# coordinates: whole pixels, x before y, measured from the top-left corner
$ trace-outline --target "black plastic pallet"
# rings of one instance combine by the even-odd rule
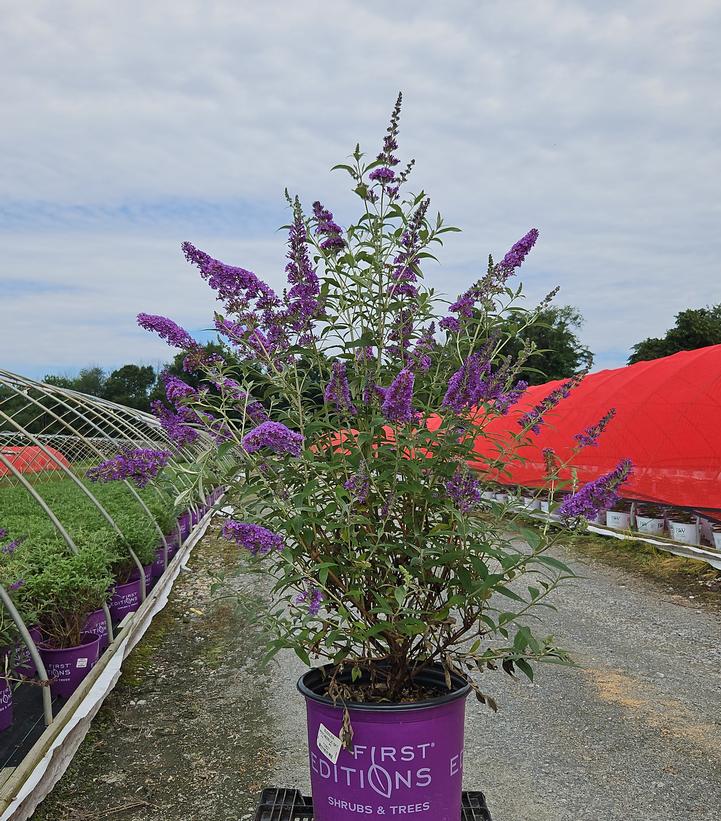
[[[254,821],[310,821],[314,818],[311,798],[303,796],[298,790],[279,788],[265,788],[262,793]],[[463,792],[461,821],[492,821],[483,793],[476,791]]]

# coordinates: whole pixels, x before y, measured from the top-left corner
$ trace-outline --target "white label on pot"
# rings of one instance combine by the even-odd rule
[[[76,662],[76,668],[83,668],[87,667],[88,662],[88,658],[78,658]]]
[[[336,764],[341,750],[341,740],[336,736],[321,723],[319,727],[316,742],[318,749],[334,764]]]

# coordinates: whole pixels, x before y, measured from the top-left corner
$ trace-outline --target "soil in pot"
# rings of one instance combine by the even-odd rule
[[[67,698],[73,693],[97,662],[99,657],[99,637],[91,634],[84,634],[81,638],[81,644],[75,647],[59,648],[43,647],[40,651],[44,663],[51,683],[50,687],[52,695]]]
[[[461,816],[461,802],[465,700],[470,688],[461,678],[454,676],[450,693],[446,688],[442,668],[431,668],[419,676],[421,700],[387,702],[353,700],[345,702],[353,733],[352,752],[341,748],[340,738],[344,722],[344,709],[340,701],[335,703],[325,693],[327,685],[320,670],[312,670],[301,678],[298,688],[306,698],[312,791],[316,821],[348,821],[359,818],[384,818],[404,814],[425,821],[457,821]],[[369,698],[367,676],[345,692],[361,698]],[[340,683],[350,686],[349,670]]]

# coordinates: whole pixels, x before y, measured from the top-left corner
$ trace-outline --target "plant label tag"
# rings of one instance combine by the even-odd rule
[[[321,723],[319,727],[316,742],[318,749],[334,764],[336,764],[341,750],[341,740],[336,736]]]
[[[76,662],[76,668],[83,668],[87,667],[88,662],[88,658],[78,658]]]

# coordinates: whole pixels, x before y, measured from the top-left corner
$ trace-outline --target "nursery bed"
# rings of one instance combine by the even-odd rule
[[[44,727],[40,687],[20,688],[28,691],[18,699],[17,716],[3,758],[3,768],[0,786],[0,821],[22,821],[31,817],[37,806],[61,777],[90,727],[91,720],[119,677],[122,663],[149,626],[153,618],[165,605],[174,582],[192,550],[206,530],[212,515],[210,510],[193,529],[169,565],[164,575],[149,594],[141,607],[122,622],[114,640],[75,693],[66,701],[55,701],[54,706],[59,712],[51,725]]]

